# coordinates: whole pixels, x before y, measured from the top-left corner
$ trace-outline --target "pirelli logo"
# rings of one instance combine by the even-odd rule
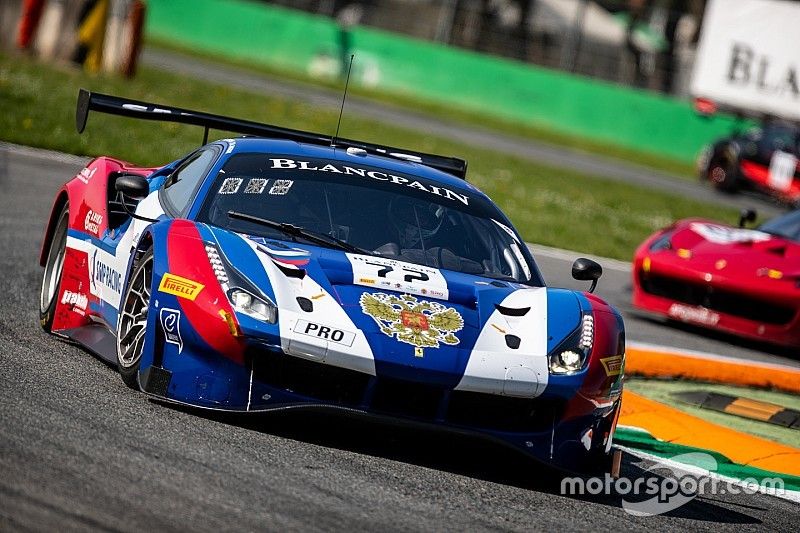
[[[607,376],[616,376],[620,374],[622,370],[622,356],[618,355],[610,357],[600,359],[600,363],[601,363]]]
[[[193,301],[202,290],[204,285],[189,279],[169,273],[166,273],[162,278],[159,287],[159,291],[170,294]]]

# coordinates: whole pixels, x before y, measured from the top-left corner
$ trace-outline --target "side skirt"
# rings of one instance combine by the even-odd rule
[[[107,328],[101,325],[87,325],[76,328],[61,331],[59,333],[80,344],[105,362],[116,368],[117,364],[116,351],[116,340],[114,334],[110,332]]]

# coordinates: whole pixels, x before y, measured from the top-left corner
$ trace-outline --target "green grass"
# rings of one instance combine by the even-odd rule
[[[675,392],[702,391],[719,393],[777,404],[791,409],[800,410],[800,397],[776,391],[744,388],[732,386],[681,381],[667,381],[635,378],[626,380],[625,387],[632,391],[713,423],[800,449],[800,431],[728,414],[692,406],[678,401],[670,395]]]
[[[180,157],[201,143],[201,128],[91,114],[84,136],[75,132],[74,119],[77,90],[81,86],[92,90],[314,131],[329,131],[338,114],[287,100],[261,96],[144,67],[133,81],[109,76],[91,76],[70,68],[45,66],[22,57],[0,55],[0,140],[84,155],[107,154],[144,165],[160,165]],[[736,211],[656,191],[541,165],[489,151],[476,149],[423,133],[405,130],[382,123],[345,116],[341,129],[342,136],[424,151],[466,157],[470,165],[469,180],[482,189],[500,205],[528,241],[626,260],[630,259],[636,246],[649,234],[677,218],[699,216],[735,221]]]
[[[556,145],[610,159],[618,159],[659,170],[679,178],[690,180],[696,179],[696,171],[693,163],[575,135],[560,132],[544,125],[538,126],[507,120],[477,111],[444,105],[440,103],[401,93],[384,90],[380,91],[358,86],[352,86],[347,90],[351,94],[383,104],[387,104],[423,113],[429,116],[469,126],[489,129],[512,136]],[[196,51],[162,40],[150,38],[147,43],[150,48],[167,50],[206,60],[212,60],[278,78],[330,89],[341,95],[344,85],[340,81],[318,78],[295,71],[282,70],[251,61],[226,57],[220,54]]]

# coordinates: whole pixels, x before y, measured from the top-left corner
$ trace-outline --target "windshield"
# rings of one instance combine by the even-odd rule
[[[443,269],[536,285],[543,285],[529,253],[498,209],[483,197],[418,177],[360,164],[288,156],[247,153],[232,155],[217,175],[201,210],[199,220],[245,234],[284,240],[292,240],[348,250],[337,244],[336,239],[370,254]],[[333,237],[327,244],[315,236]],[[279,227],[289,223],[295,228]],[[304,232],[293,231],[300,227]]]
[[[761,225],[758,229],[771,234],[787,238],[791,240],[800,241],[800,209],[771,220]]]

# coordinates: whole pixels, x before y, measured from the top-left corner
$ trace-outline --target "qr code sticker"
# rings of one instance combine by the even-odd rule
[[[217,194],[233,194],[237,193],[244,179],[240,178],[231,177],[224,180]]]
[[[245,194],[262,194],[268,182],[268,179],[258,178],[251,178],[248,182],[244,191]]]
[[[276,180],[270,189],[269,192],[270,195],[284,195],[288,193],[293,184],[293,180]]]

